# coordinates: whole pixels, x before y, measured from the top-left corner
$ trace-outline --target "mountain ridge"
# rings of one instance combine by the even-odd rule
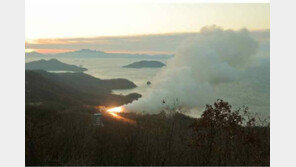
[[[141,95],[136,93],[132,93],[128,95],[124,96],[120,95],[112,94],[112,89],[130,89],[136,87],[134,83],[126,79],[116,79],[104,80],[96,78],[84,73],[50,73],[43,70],[25,70],[26,103],[31,103],[54,102],[67,104],[72,105],[82,104],[89,105],[119,105],[126,104],[141,97]]]
[[[53,58],[53,59],[48,60],[44,60],[44,59],[34,61],[26,63],[25,65],[25,69],[28,70],[38,70],[55,71],[65,71],[82,72],[87,71],[87,69],[82,67],[79,67],[75,65],[72,65],[64,63],[58,60]]]
[[[155,59],[168,59],[173,57],[173,55],[169,54],[157,54],[153,55],[147,54],[139,54],[119,53],[110,53],[102,51],[96,50],[86,49],[82,49],[80,50],[67,52],[61,53],[47,54],[36,52],[27,52],[25,53],[26,57],[56,57],[68,57],[87,58],[136,58]]]

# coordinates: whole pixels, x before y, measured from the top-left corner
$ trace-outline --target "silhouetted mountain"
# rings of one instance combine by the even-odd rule
[[[91,105],[120,105],[128,103],[141,97],[141,95],[134,93],[126,96],[118,95],[111,94],[113,89],[127,89],[137,87],[134,83],[128,80],[124,79],[118,79],[102,80],[83,73],[49,73],[45,71],[41,70],[26,70],[26,102],[31,103],[47,102],[51,101],[56,102],[67,105],[80,105],[84,104]]]
[[[80,67],[74,65],[70,65],[59,61],[57,59],[53,59],[47,60],[42,59],[42,60],[33,61],[28,63],[26,63],[25,68],[29,70],[38,70],[55,71],[69,71],[78,72],[82,72],[87,70],[86,68]]]
[[[165,66],[165,64],[161,62],[157,61],[148,61],[144,60],[144,61],[135,62],[131,64],[123,66],[125,68],[160,68],[164,66]]]
[[[29,57],[70,57],[89,58],[134,58],[149,59],[153,59],[157,58],[162,59],[167,59],[173,57],[173,55],[161,54],[155,55],[141,54],[137,54],[119,53],[108,53],[101,51],[86,49],[81,49],[81,50],[69,52],[52,54],[43,54],[36,52],[32,52],[26,53],[26,56]]]
[[[45,54],[43,54],[38,52],[32,51],[34,52],[26,52],[25,55],[31,57],[44,57]]]

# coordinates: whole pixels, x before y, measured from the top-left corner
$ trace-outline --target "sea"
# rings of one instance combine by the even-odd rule
[[[131,89],[117,90],[113,90],[113,93],[116,94],[126,95],[130,93],[138,93],[143,95],[149,91],[150,87],[147,82],[152,80],[155,76],[162,68],[142,68],[138,69],[134,68],[122,68],[122,66],[127,65],[134,62],[140,61],[145,59],[133,58],[75,58],[63,57],[61,58],[55,58],[62,62],[73,65],[81,66],[88,69],[85,73],[100,79],[109,79],[122,78],[127,79],[135,83],[138,87]],[[32,57],[26,57],[26,63],[33,61],[39,60],[42,58]],[[168,59],[162,59],[156,58],[158,59],[148,59],[162,62],[166,64]],[[53,57],[45,57],[41,59],[49,60]],[[67,72],[65,71],[58,71],[61,72]]]

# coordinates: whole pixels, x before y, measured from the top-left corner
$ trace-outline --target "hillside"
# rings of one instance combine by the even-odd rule
[[[56,59],[52,59],[48,60],[40,59],[42,60],[33,61],[25,64],[26,71],[27,70],[38,70],[55,71],[67,71],[80,72],[87,71],[87,69],[85,68],[79,67],[74,65],[70,65],[59,61]]]
[[[270,130],[269,126],[263,127],[257,127],[253,125],[241,126],[240,122],[243,115],[237,115],[236,111],[229,111],[229,106],[222,106],[218,102],[215,107],[208,105],[207,109],[203,112],[203,116],[197,119],[186,116],[181,113],[177,113],[172,110],[166,110],[158,114],[120,113],[118,115],[123,118],[133,120],[137,124],[130,124],[123,119],[119,119],[106,112],[102,113],[102,121],[105,127],[98,127],[93,124],[93,113],[97,110],[87,107],[60,109],[54,105],[48,106],[26,106],[26,135],[25,145],[26,163],[27,166],[117,166],[269,166],[270,144]]]
[[[136,62],[123,66],[123,68],[160,68],[164,66],[165,66],[165,64],[161,62],[157,61],[149,61],[143,60],[145,61],[140,61]]]
[[[26,70],[26,102],[30,103],[34,103],[45,102],[51,101],[69,105],[80,105],[84,104],[91,105],[120,105],[128,103],[141,97],[141,95],[135,93],[125,96],[111,94],[112,89],[127,89],[137,87],[134,83],[125,79],[120,79],[102,80],[83,73],[49,73],[45,71],[41,70]]]

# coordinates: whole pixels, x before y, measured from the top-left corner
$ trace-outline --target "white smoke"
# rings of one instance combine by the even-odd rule
[[[207,104],[211,104],[218,99],[223,99],[234,105],[240,106],[244,105],[249,107],[251,111],[258,112],[264,112],[269,114],[269,57],[263,58],[256,54],[258,49],[259,44],[250,36],[247,30],[234,31],[230,30],[224,30],[215,26],[210,27],[205,27],[201,29],[201,33],[183,42],[176,52],[175,57],[168,61],[167,66],[160,71],[152,81],[151,90],[140,99],[126,106],[130,110],[153,113],[158,112],[164,107],[162,103],[164,99],[166,105],[170,105],[174,99],[179,99],[181,105],[186,107],[192,111],[201,110]]]

